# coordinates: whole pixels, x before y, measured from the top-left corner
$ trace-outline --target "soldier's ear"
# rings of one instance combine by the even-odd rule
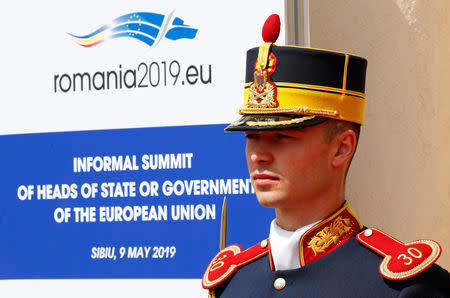
[[[354,131],[349,129],[348,129],[338,135],[333,141],[335,146],[333,146],[334,150],[334,155],[332,156],[331,165],[336,168],[341,167],[347,164],[351,159],[356,149],[357,139]]]

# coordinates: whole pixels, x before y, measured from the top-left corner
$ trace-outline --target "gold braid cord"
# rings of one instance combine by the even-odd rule
[[[242,115],[261,114],[279,114],[283,113],[290,114],[306,115],[325,116],[338,116],[339,112],[334,110],[314,109],[306,107],[296,107],[292,108],[240,108],[238,113]]]

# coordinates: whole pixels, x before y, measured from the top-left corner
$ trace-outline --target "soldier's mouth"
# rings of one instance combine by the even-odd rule
[[[252,181],[255,186],[263,186],[270,185],[274,183],[279,181],[279,177],[273,175],[262,173],[256,173],[252,175]]]

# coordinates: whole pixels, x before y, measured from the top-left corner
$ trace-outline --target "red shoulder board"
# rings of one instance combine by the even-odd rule
[[[202,283],[203,288],[208,289],[214,288],[223,282],[235,272],[238,268],[255,260],[261,257],[269,252],[267,239],[243,252],[240,245],[232,245],[225,248],[218,253],[212,260],[208,266],[203,276]]]
[[[441,254],[441,248],[439,244],[432,240],[419,240],[408,243],[404,243],[394,238],[375,228],[369,228],[358,234],[357,238],[359,242],[375,251],[384,257],[379,267],[379,271],[382,276],[391,280],[404,280],[419,274],[434,264]]]

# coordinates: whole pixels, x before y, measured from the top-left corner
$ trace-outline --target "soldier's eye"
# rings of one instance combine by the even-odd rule
[[[278,134],[278,138],[283,139],[290,139],[294,138],[293,136],[285,134]]]

